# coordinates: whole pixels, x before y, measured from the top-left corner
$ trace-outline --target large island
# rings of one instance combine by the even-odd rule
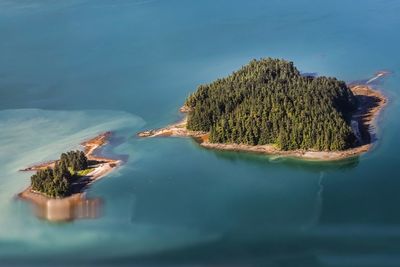
[[[161,129],[145,131],[138,134],[142,137],[169,136],[191,136],[196,138],[203,147],[224,150],[247,151],[316,160],[336,160],[356,156],[369,150],[372,142],[371,124],[386,102],[386,98],[379,92],[366,85],[356,84],[349,86],[335,78],[302,75],[292,63],[284,60],[267,58],[268,59],[254,60],[229,76],[198,87],[197,91],[190,95],[180,111],[188,114],[183,121]],[[381,77],[385,73],[378,73],[376,77]]]

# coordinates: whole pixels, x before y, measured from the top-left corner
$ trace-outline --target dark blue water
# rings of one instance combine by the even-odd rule
[[[400,180],[397,171],[400,162],[398,109],[400,56],[400,2],[391,0],[371,1],[315,1],[311,0],[267,1],[180,1],[176,0],[62,1],[0,0],[0,265],[20,264],[53,265],[91,264],[153,266],[378,266],[400,266]],[[333,163],[316,163],[241,153],[205,150],[188,138],[137,139],[134,134],[142,129],[157,127],[176,121],[179,117],[178,110],[187,95],[199,85],[230,73],[253,58],[276,57],[292,60],[301,71],[333,76],[349,82],[369,78],[378,70],[389,70],[392,74],[375,86],[389,97],[389,103],[377,122],[377,141],[372,151],[356,159]],[[103,217],[93,220],[80,220],[63,224],[50,223],[36,218],[26,204],[14,199],[15,194],[29,185],[29,174],[18,172],[22,167],[53,158],[65,150],[77,148],[81,141],[105,130],[113,130],[117,141],[105,153],[121,155],[129,160],[124,166],[92,186],[87,194],[104,199]]]

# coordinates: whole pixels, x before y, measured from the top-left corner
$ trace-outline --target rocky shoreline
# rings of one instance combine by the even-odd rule
[[[332,161],[341,160],[358,156],[370,150],[373,142],[376,138],[373,129],[375,120],[380,112],[387,102],[387,98],[379,91],[375,90],[370,86],[366,84],[354,84],[349,87],[360,103],[358,110],[353,113],[352,120],[352,125],[356,125],[360,137],[357,146],[343,151],[328,151],[306,150],[293,150],[285,151],[278,149],[274,144],[264,145],[228,144],[214,143],[209,142],[207,132],[203,132],[191,131],[186,129],[187,116],[182,120],[176,123],[163,128],[145,131],[138,133],[139,137],[194,137],[202,147],[212,149],[258,153],[309,160],[322,161]],[[189,107],[182,107],[179,112],[186,113],[189,111]],[[377,72],[376,79],[383,77],[387,73]],[[375,80],[374,77],[368,81]]]

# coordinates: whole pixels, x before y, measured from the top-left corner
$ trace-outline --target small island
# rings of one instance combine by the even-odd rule
[[[354,84],[350,86],[336,78],[307,76],[300,73],[291,61],[268,58],[266,59],[254,60],[229,76],[198,87],[197,91],[189,96],[180,111],[187,114],[182,121],[161,129],[146,131],[137,134],[141,137],[170,136],[188,136],[196,138],[201,146],[212,149],[245,151],[315,160],[337,160],[357,156],[369,150],[374,138],[370,127],[379,112],[386,103],[386,97],[366,84]],[[369,81],[382,77],[387,73],[381,72]]]
[[[83,151],[76,150],[78,151],[70,151],[66,153],[62,153],[60,159],[53,164],[55,166],[37,170],[37,173],[31,176],[31,191],[34,192],[40,193],[48,197],[55,198],[62,198],[71,195],[73,192],[73,185],[87,174],[92,172],[94,168],[89,168],[88,160]]]
[[[31,185],[18,195],[20,199],[28,201],[32,204],[38,217],[53,221],[66,221],[75,219],[90,218],[94,218],[98,216],[99,212],[100,199],[87,199],[85,195],[85,190],[89,185],[108,174],[114,169],[122,163],[118,160],[95,156],[95,151],[106,144],[111,135],[111,132],[106,132],[82,143],[84,150],[70,151],[62,154],[58,160],[42,163],[26,168],[20,171],[35,171],[36,173],[31,176]]]

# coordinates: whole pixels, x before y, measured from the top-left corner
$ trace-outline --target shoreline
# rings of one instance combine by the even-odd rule
[[[68,196],[63,198],[57,198],[49,197],[44,194],[32,190],[30,185],[16,196],[20,199],[26,201],[33,205],[37,216],[52,221],[66,221],[75,219],[92,218],[98,218],[99,212],[100,199],[86,199],[86,189],[92,184],[110,173],[116,168],[122,164],[122,161],[98,156],[95,155],[96,150],[106,145],[112,133],[107,131],[95,137],[85,141],[80,144],[88,160],[92,162],[92,171],[84,176],[79,177],[79,179],[72,184],[78,185],[78,191],[72,193]],[[54,166],[56,160],[33,165],[19,171],[35,171]]]
[[[387,97],[367,84],[354,84],[349,87],[359,102],[359,108],[352,114],[351,123],[352,127],[358,140],[356,146],[347,150],[337,151],[298,150],[292,150],[286,151],[278,149],[275,145],[271,144],[263,145],[230,144],[212,143],[208,141],[208,133],[192,131],[186,129],[187,114],[189,110],[185,107],[180,108],[180,112],[186,114],[183,120],[163,128],[140,132],[136,135],[140,137],[193,137],[203,148],[230,151],[237,151],[264,154],[305,160],[320,161],[337,161],[356,157],[369,151],[376,139],[374,129],[376,126],[376,121],[381,111],[387,103]],[[382,77],[386,75],[379,71],[377,75],[369,80],[374,80]]]

